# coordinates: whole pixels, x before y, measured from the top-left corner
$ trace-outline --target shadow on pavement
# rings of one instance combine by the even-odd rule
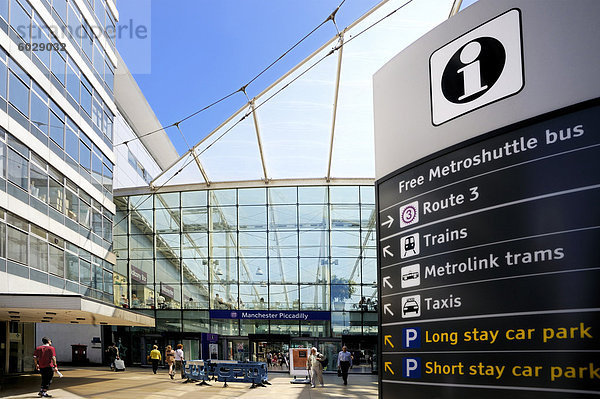
[[[33,397],[37,397],[37,392],[39,391],[42,377],[38,374],[29,374],[10,376],[4,376],[0,377],[0,397],[5,397],[11,395],[20,395],[34,392]],[[60,369],[65,375],[62,379],[55,375],[51,385],[51,390],[61,389],[66,390],[70,388],[85,384],[103,382],[111,380],[110,376],[81,377],[73,376],[68,376],[70,369]]]

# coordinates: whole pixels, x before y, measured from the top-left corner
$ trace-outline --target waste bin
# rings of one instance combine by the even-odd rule
[[[75,365],[84,365],[88,363],[87,354],[87,345],[71,345],[72,347],[72,363]]]

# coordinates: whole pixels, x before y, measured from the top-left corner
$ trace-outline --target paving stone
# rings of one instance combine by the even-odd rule
[[[232,398],[321,399],[341,398],[374,399],[378,397],[377,376],[365,374],[349,375],[349,386],[342,385],[342,380],[334,374],[324,374],[325,387],[312,388],[308,385],[290,384],[291,378],[287,373],[269,373],[269,380],[272,385],[250,389],[249,384],[229,383],[225,389],[222,382],[211,382],[211,386],[198,386],[194,383],[184,383],[180,378],[170,379],[166,371],[160,370],[155,376],[150,369],[140,368],[129,368],[124,372],[111,372],[102,368],[88,368],[66,368],[62,370],[64,378],[54,378],[50,392],[56,399],[77,399],[81,398],[108,399],[135,399],[196,398],[211,399]],[[11,377],[4,377],[0,382],[0,397],[15,398],[37,398],[37,393],[41,378],[36,374]]]

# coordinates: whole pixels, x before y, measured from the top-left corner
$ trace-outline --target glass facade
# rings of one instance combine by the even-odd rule
[[[156,331],[187,332],[208,332],[232,336],[262,333],[335,337],[351,334],[363,335],[376,334],[377,307],[375,217],[374,190],[372,186],[293,186],[289,187],[248,188],[177,192],[115,198],[117,209],[114,232],[114,250],[118,257],[113,276],[115,305],[143,310],[156,317]],[[325,311],[331,315],[325,320],[295,321],[222,319],[210,316],[216,310]]]
[[[10,293],[44,292],[54,294],[78,294],[110,304],[114,303],[112,238],[114,212],[113,197],[113,126],[115,106],[113,97],[115,49],[114,40],[115,22],[107,0],[88,0],[81,2],[66,0],[44,0],[37,2],[22,0],[0,0],[0,114],[4,121],[0,130],[0,197],[3,201],[0,210],[0,274],[9,281]],[[9,354],[0,361],[0,369],[18,372],[31,369],[30,356],[14,355],[12,347]],[[9,326],[12,334],[34,326],[14,319]],[[34,345],[35,334],[27,338],[27,343]],[[0,339],[7,349],[13,343]]]
[[[0,190],[10,198],[8,209],[0,209],[0,271],[50,285],[56,288],[112,303],[113,279],[109,253],[112,249],[113,210],[102,205],[112,200],[113,165],[112,160],[113,116],[107,103],[112,101],[114,68],[101,43],[114,50],[114,45],[107,33],[114,24],[105,0],[84,4],[89,7],[96,20],[92,29],[74,2],[62,0],[43,0],[38,10],[26,0],[0,0],[0,30],[15,51],[8,54],[7,40],[0,50],[0,110],[11,119],[10,131],[0,128]],[[62,40],[70,41],[73,47],[63,48],[54,33],[60,30],[67,32]],[[88,33],[88,42],[75,32]],[[56,222],[62,227],[51,232],[48,226],[56,226]]]
[[[4,271],[30,280],[47,284],[53,287],[107,302],[113,302],[113,289],[112,264],[41,227],[10,212],[5,211],[0,208],[0,271]]]

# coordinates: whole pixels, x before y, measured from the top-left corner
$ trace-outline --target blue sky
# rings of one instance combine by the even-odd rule
[[[238,89],[324,20],[339,4],[341,0],[123,0],[116,2],[120,13],[120,24],[147,25],[149,36],[136,41],[118,40],[117,47],[161,123],[166,126]],[[336,34],[335,26],[329,21],[306,41],[250,86],[247,91],[249,96],[253,97]],[[238,93],[230,99],[182,124],[181,128],[191,146],[209,133],[247,101],[243,94]],[[336,16],[337,25],[341,30],[377,4],[379,0],[346,0]],[[180,155],[187,150],[187,146],[175,128],[167,130]]]

